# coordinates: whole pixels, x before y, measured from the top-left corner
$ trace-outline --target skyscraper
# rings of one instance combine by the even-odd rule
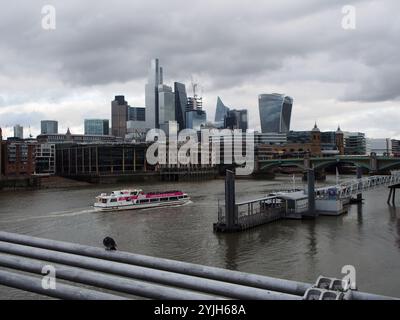
[[[226,106],[224,104],[219,96],[217,98],[216,110],[215,117],[215,122],[218,123],[224,122],[224,119],[227,114],[229,110],[230,109]]]
[[[200,109],[193,109],[191,110],[187,110],[186,115],[186,128],[191,129],[193,129],[197,131],[201,130],[201,127],[205,125],[207,121],[206,113],[204,110]]]
[[[58,122],[53,120],[42,120],[41,123],[41,134],[58,134]]]
[[[128,103],[123,95],[118,95],[120,96],[115,96],[115,100],[111,104],[111,115],[112,131],[112,135],[118,137],[124,137],[127,131],[128,111],[128,107],[129,109]]]
[[[150,67],[148,77],[148,81],[145,87],[145,101],[147,117],[147,121],[150,128],[159,128],[159,118],[158,95],[158,86],[163,84],[163,71],[159,64],[159,59],[152,59]]]
[[[146,108],[142,107],[129,107],[128,110],[128,121],[146,121]]]
[[[259,112],[260,116],[261,128],[263,133],[272,132],[281,133],[285,133],[289,132],[290,128],[291,112],[292,110],[293,100],[291,97],[281,94],[274,93],[272,94],[263,94],[259,95]]]
[[[245,132],[248,128],[247,112],[248,111],[244,109],[242,110],[229,110],[225,116],[224,117],[224,128],[233,129],[239,129]]]
[[[23,127],[17,124],[13,127],[14,135],[15,138],[23,139]]]
[[[179,126],[179,130],[185,129],[186,127],[186,119],[185,115],[187,104],[187,97],[186,88],[184,84],[177,82],[174,83],[175,105],[175,114],[176,120]]]
[[[172,91],[172,88],[166,85],[160,84],[158,87],[158,107],[159,113],[158,111],[159,116],[158,123],[159,127],[163,124],[170,121],[175,121],[175,95]]]
[[[109,120],[107,119],[85,119],[84,122],[84,134],[87,135],[109,135]]]

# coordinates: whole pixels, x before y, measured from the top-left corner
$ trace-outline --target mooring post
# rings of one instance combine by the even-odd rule
[[[362,179],[362,167],[358,166],[357,167],[357,179]],[[362,202],[362,193],[358,193],[357,196],[357,202]],[[361,185],[361,181],[359,184],[359,188]]]
[[[308,195],[308,214],[309,216],[316,217],[315,200],[315,174],[314,169],[307,169],[307,175]]]
[[[395,199],[396,187],[393,188],[392,199],[392,205],[395,206]]]
[[[235,224],[235,176],[234,172],[230,170],[226,170],[225,187],[225,213],[226,227],[228,231],[233,229]]]
[[[389,195],[388,196],[387,203],[390,204],[390,202],[392,194],[393,188],[389,187],[390,189]]]

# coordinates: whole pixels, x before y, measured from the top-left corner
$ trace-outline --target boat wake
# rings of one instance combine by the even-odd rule
[[[46,215],[37,216],[20,218],[14,219],[4,220],[0,220],[0,224],[3,223],[13,223],[27,221],[31,220],[48,219],[52,218],[69,217],[95,212],[95,210],[86,208],[78,211],[75,211],[76,209],[73,211],[69,210],[67,211],[63,211],[53,212]]]
[[[119,210],[114,211],[115,213],[122,212],[134,212],[139,213],[141,212],[152,211],[168,208],[174,208],[186,206],[191,204],[194,203],[190,200],[182,204],[171,205],[160,207],[159,207],[139,208],[134,210]],[[101,211],[95,211],[97,212],[101,212]],[[103,213],[108,213],[106,212],[102,212]]]

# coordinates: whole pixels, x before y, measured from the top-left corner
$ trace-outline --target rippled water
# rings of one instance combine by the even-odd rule
[[[218,199],[224,200],[224,180],[178,183],[145,183],[140,185],[146,192],[167,189],[182,189],[191,195],[193,203],[179,207],[119,212],[94,212],[90,207],[97,194],[126,186],[96,186],[76,189],[0,192],[0,230],[96,246],[101,246],[104,236],[112,236],[117,242],[120,250],[238,270],[300,281],[314,282],[319,275],[340,276],[342,266],[351,264],[356,267],[359,290],[400,297],[400,210],[387,205],[388,188],[376,189],[364,194],[365,201],[362,206],[352,205],[348,214],[338,217],[320,217],[316,220],[282,220],[237,234],[214,234],[211,225],[216,221]],[[237,200],[245,200],[262,196],[269,191],[278,189],[282,184],[288,185],[290,179],[278,178],[274,181],[252,180],[236,180]],[[37,297],[30,294],[0,286],[0,298],[8,299]],[[329,177],[327,183],[333,182],[335,177]]]

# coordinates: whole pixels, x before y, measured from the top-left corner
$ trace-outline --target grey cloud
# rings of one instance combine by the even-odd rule
[[[400,46],[398,42],[400,27],[393,15],[400,10],[400,4],[394,0],[377,1],[367,0],[350,1],[346,0],[330,1],[311,0],[303,1],[278,0],[228,1],[154,1],[108,1],[14,0],[2,5],[0,16],[0,82],[0,107],[44,100],[56,102],[69,98],[73,92],[81,93],[92,88],[100,90],[118,84],[135,83],[135,88],[144,86],[149,60],[158,56],[165,69],[166,82],[181,81],[188,83],[191,75],[198,76],[211,107],[215,105],[216,96],[222,91],[233,95],[226,99],[242,101],[231,105],[243,105],[256,108],[257,94],[277,88],[290,94],[289,89],[296,88],[295,105],[300,98],[304,104],[312,104],[312,94],[306,94],[311,82],[320,82],[318,95],[325,96],[325,100],[360,102],[399,101],[400,62],[397,58]],[[46,4],[55,5],[57,12],[57,30],[45,32],[41,27],[41,7]],[[353,4],[357,10],[357,30],[347,31],[340,28],[342,5]],[[112,94],[108,93],[99,103],[108,109]],[[242,99],[237,90],[245,87],[249,93]],[[130,95],[140,96],[143,92],[129,92]]]

